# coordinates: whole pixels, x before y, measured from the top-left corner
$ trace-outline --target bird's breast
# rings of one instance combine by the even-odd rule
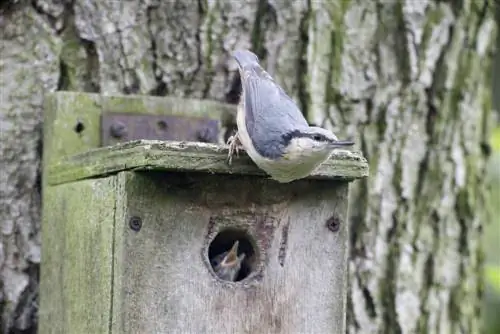
[[[328,158],[329,154],[311,154],[305,155],[298,152],[289,152],[277,159],[271,159],[261,156],[257,151],[249,134],[246,126],[244,106],[240,103],[238,106],[237,116],[238,136],[241,143],[247,153],[257,166],[271,176],[275,180],[282,183],[286,183],[298,179],[306,177],[310,174],[323,162]]]

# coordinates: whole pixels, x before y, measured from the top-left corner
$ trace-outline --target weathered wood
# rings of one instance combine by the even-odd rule
[[[43,261],[41,280],[40,333],[284,333],[344,333],[346,328],[345,314],[347,290],[347,250],[348,240],[347,205],[348,183],[328,180],[300,180],[290,184],[279,184],[269,179],[250,176],[210,175],[199,173],[148,172],[123,172],[103,178],[86,180],[49,187],[44,198]],[[247,250],[251,267],[248,277],[238,282],[223,282],[213,274],[208,261],[208,247],[217,234],[227,228],[238,229],[245,232],[254,248],[253,253]],[[132,217],[140,218],[143,226],[138,230],[131,229],[129,222]]]
[[[171,142],[139,140],[93,150],[63,159],[60,163],[50,167],[47,177],[50,184],[56,184],[109,174],[127,170],[164,170],[193,171],[215,173],[258,175],[267,175],[258,168],[244,152],[240,152],[240,157],[235,157],[231,165],[227,165],[227,146],[223,146],[211,144],[190,142]],[[368,164],[360,153],[343,150],[336,150],[332,155],[330,159],[319,167],[310,177],[318,179],[335,179],[348,181],[358,178],[366,177],[368,173]]]
[[[186,99],[171,97],[158,97],[131,95],[127,96],[121,95],[109,96],[98,94],[67,92],[58,92],[47,95],[45,104],[44,123],[44,164],[57,163],[62,157],[83,152],[87,150],[100,147],[100,117],[103,112],[138,113],[145,114],[205,117],[222,121],[234,112],[235,106],[208,100]]]
[[[143,171],[126,172],[121,170],[115,175],[93,175],[101,177],[46,187],[45,191],[43,230],[43,263],[41,279],[40,333],[258,333],[344,333],[346,329],[347,265],[348,225],[347,220],[348,181],[302,179],[289,184],[280,184],[269,179],[246,175],[213,175],[202,173]],[[247,237],[247,247],[249,276],[238,282],[223,282],[213,274],[208,257],[210,244],[218,234],[226,229],[241,230]],[[219,146],[189,144],[190,149],[198,148],[208,158]],[[109,150],[100,149],[79,156],[88,160],[97,152],[109,157]],[[142,220],[140,229],[132,229],[129,222],[133,216]],[[153,142],[148,145],[171,149],[178,146]],[[145,149],[145,144],[140,142],[120,145]],[[104,163],[104,159],[96,159],[92,166]],[[170,166],[180,162],[172,158]],[[127,151],[116,147],[117,152]]]
[[[158,173],[150,172],[136,173],[118,173],[119,183],[114,244],[112,333],[287,333],[309,333],[314,334],[345,333],[346,277],[348,234],[346,221],[348,184],[344,182],[309,180],[300,180],[291,184],[279,184],[267,179],[248,176],[215,176],[200,174]],[[242,229],[251,237],[258,250],[251,258],[254,263],[254,271],[243,281],[232,283],[221,281],[212,274],[207,257],[207,247],[216,234],[228,227]],[[142,228],[137,232],[128,227],[131,216],[142,218]],[[333,217],[338,224],[337,231],[328,229],[327,221]]]
[[[40,290],[39,333],[109,333],[113,278],[113,247],[116,195],[116,176],[100,179],[88,180],[47,188],[44,193],[43,206],[42,261]]]

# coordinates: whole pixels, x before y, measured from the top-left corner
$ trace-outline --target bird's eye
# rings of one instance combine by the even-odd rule
[[[313,138],[315,141],[322,141],[323,137],[319,135],[314,135]]]

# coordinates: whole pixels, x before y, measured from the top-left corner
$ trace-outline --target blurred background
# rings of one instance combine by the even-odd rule
[[[484,270],[485,284],[485,293],[483,301],[483,316],[485,327],[485,333],[491,334],[500,332],[500,229],[500,132],[500,128],[497,123],[491,138],[493,153],[487,171],[487,182],[491,183],[490,190],[491,194],[490,201],[491,216],[485,227],[483,240],[485,255],[485,266]],[[497,98],[500,94],[494,94]]]
[[[487,181],[490,185],[489,189],[490,201],[489,209],[490,215],[485,226],[483,240],[485,256],[484,278],[485,280],[485,292],[483,300],[483,319],[485,333],[491,334],[500,332],[500,288],[500,79],[497,75],[493,74],[492,84],[493,100],[493,106],[495,111],[492,116],[492,124],[493,123],[490,141],[492,149],[492,155],[487,168],[486,177]],[[494,58],[494,64],[493,73],[500,73],[500,53],[496,51]],[[498,25],[500,21],[500,9],[497,5],[496,10],[496,21]],[[497,49],[500,48],[500,35],[497,35]]]

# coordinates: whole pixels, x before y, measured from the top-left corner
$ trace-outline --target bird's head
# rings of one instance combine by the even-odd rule
[[[293,131],[288,133],[284,136],[286,156],[287,155],[291,157],[314,156],[322,156],[329,155],[333,149],[342,147],[351,146],[355,143],[351,141],[339,141],[337,137],[329,130],[318,127],[312,126],[310,127]]]
[[[231,249],[225,254],[220,262],[214,267],[215,271],[220,278],[226,280],[231,281],[235,281],[239,272],[242,263],[245,257],[245,253],[238,255],[238,251],[239,241],[235,241]]]

